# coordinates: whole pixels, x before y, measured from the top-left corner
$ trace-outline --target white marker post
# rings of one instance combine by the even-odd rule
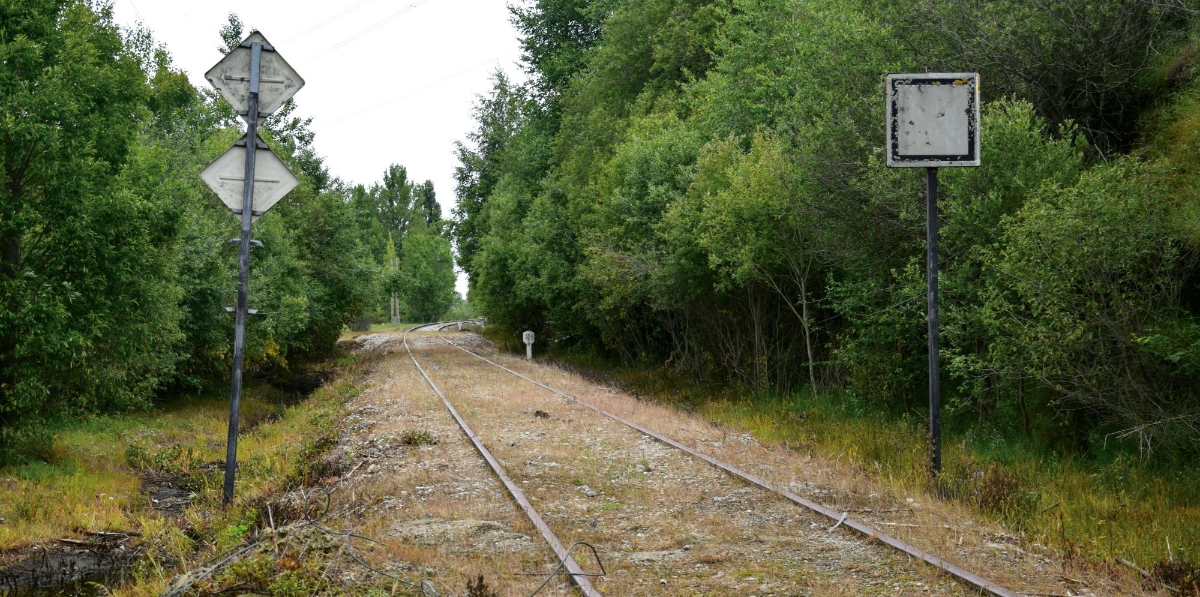
[[[526,355],[527,360],[532,360],[532,347],[535,341],[535,336],[534,332],[530,331],[525,331],[522,336],[523,341],[526,345]]]
[[[939,343],[937,168],[942,167],[974,167],[980,165],[980,126],[979,77],[977,73],[888,74],[886,85],[887,133],[887,167],[927,168],[927,249],[930,433],[933,472],[939,473],[941,469]]]
[[[237,305],[231,309],[235,315],[235,329],[230,410],[225,468],[224,503],[229,504],[233,500],[237,457],[237,444],[247,315],[256,312],[247,308],[250,247],[262,245],[251,239],[251,224],[299,183],[298,179],[258,137],[259,120],[272,114],[305,83],[260,33],[254,31],[239,46],[231,51],[204,76],[247,122],[248,133],[229,150],[201,172],[201,177],[241,221],[241,237],[230,242],[240,245]]]

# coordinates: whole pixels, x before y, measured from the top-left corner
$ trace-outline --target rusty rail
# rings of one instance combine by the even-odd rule
[[[1019,594],[989,580],[883,532],[865,523],[846,517],[832,509],[807,499],[755,475],[696,450],[666,436],[600,408],[499,364],[453,342],[440,334],[445,325],[438,329],[439,337],[447,344],[535,385],[581,405],[602,415],[638,431],[662,443],[675,447],[751,484],[775,493],[791,501],[852,529],[865,536],[873,538],[903,553],[922,560],[979,590],[998,597],[1018,597]]]
[[[409,331],[437,324],[418,326],[406,331],[403,336],[403,344],[415,366],[452,415],[460,427],[537,529],[559,558],[576,587],[587,597],[604,597],[601,593],[593,587],[589,579],[592,574],[584,572],[567,549],[557,537],[528,500],[524,493],[505,472],[499,462],[485,446],[481,440],[416,359],[407,341]]]

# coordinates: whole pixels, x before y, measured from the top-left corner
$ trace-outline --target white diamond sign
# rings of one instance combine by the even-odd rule
[[[256,42],[262,43],[264,50],[261,55],[259,101],[259,112],[263,114],[273,113],[288,99],[294,95],[305,83],[300,76],[267,41],[259,32],[252,32],[241,45],[228,54],[205,74],[206,78],[239,113],[248,112],[249,106],[251,59],[252,51],[248,44]]]
[[[299,180],[259,137],[256,150],[253,199],[253,211],[262,215],[298,184]],[[243,204],[246,158],[246,136],[201,172],[200,176],[228,207],[236,213],[241,211]]]

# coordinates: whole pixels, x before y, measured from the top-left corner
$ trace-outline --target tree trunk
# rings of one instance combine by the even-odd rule
[[[3,264],[0,268],[3,277],[7,282],[16,279],[19,274],[20,258],[20,232],[13,227],[4,232],[0,242],[0,248],[3,252]],[[3,330],[0,334],[0,387],[12,388],[16,381],[15,376],[15,355],[17,348],[15,330]],[[0,303],[0,307],[12,312],[16,310],[16,305],[11,303],[12,297],[4,297],[9,304]],[[0,418],[0,426],[5,425],[4,421]]]
[[[801,305],[802,314],[801,321],[805,342],[808,360],[808,369],[811,387],[815,399],[818,395],[818,389],[815,374],[815,367],[813,347],[811,332],[809,309],[809,302],[805,275],[800,279]]]

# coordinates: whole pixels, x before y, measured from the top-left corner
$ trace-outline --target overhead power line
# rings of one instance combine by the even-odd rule
[[[315,60],[344,47],[349,44],[374,31],[401,16],[410,12],[429,0],[420,0],[386,17],[367,28],[332,46],[326,50],[312,57],[310,60]]]
[[[425,85],[410,90],[402,94],[373,105],[351,114],[330,122],[329,125],[333,125],[353,119],[364,114],[369,113],[406,98],[411,96],[436,87],[444,83],[462,76],[483,67],[493,63],[498,64],[498,60],[494,58],[490,58],[474,65]]]
[[[308,34],[341,17],[355,10],[372,1],[373,0],[363,0],[325,19],[314,25],[283,40],[282,44],[296,39]]]

